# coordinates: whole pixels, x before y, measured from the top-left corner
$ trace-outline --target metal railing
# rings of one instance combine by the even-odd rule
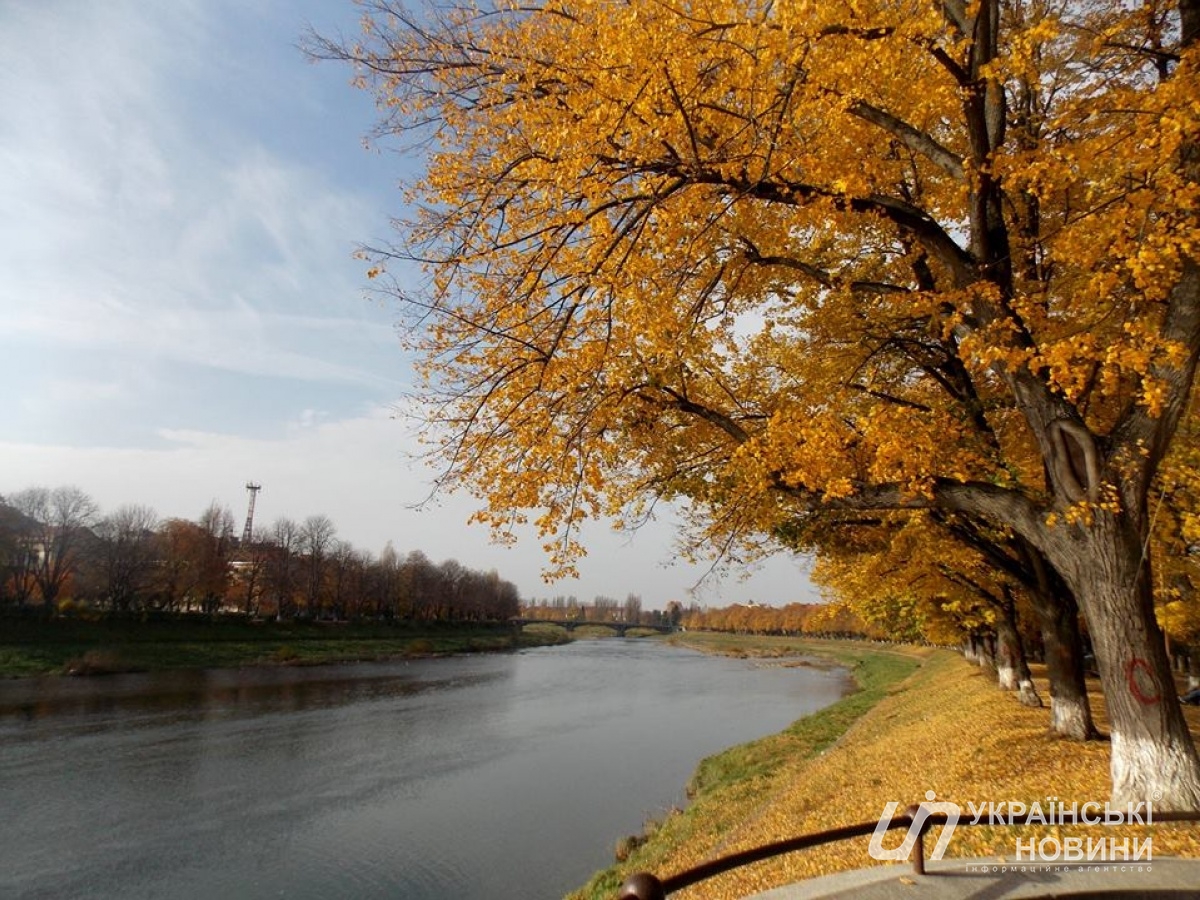
[[[649,872],[636,873],[625,880],[618,895],[618,900],[664,900],[669,895],[716,876],[753,863],[789,853],[825,844],[873,834],[878,826],[878,820],[850,825],[787,839],[725,856],[662,879]],[[919,823],[911,858],[913,872],[918,875],[926,875],[924,834],[933,827],[946,824],[949,816],[940,812],[917,817],[919,805],[915,804],[908,807],[903,814],[893,817],[885,827],[887,831],[911,827],[915,821]],[[1154,812],[1148,821],[1136,816],[1106,814],[1102,823],[1109,825],[1126,823],[1143,825],[1200,820],[1200,810],[1172,812]],[[1021,816],[990,816],[977,820],[958,820],[956,827],[981,825],[1000,826],[1045,825],[1047,818],[1040,814],[1027,813]],[[1055,815],[1052,824],[1072,824],[1095,825],[1100,823],[1071,813]]]

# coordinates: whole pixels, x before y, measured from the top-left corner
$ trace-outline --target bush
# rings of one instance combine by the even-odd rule
[[[300,654],[295,648],[290,645],[283,645],[276,649],[271,655],[273,660],[279,662],[292,662],[296,661],[300,658]]]
[[[139,670],[123,660],[117,652],[109,650],[88,650],[80,657],[70,659],[64,666],[65,673],[74,676],[88,676],[125,673]]]

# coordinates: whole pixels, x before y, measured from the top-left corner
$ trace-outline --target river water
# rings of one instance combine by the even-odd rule
[[[497,900],[559,897],[611,862],[614,842],[684,800],[683,787],[701,757],[779,729],[838,698],[849,687],[845,673],[710,656],[644,641],[609,639],[510,654],[344,666],[197,671],[84,679],[42,679],[0,682],[0,897],[195,900],[378,898],[393,900]]]

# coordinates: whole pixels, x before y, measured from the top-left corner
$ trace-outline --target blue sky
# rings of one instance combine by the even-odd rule
[[[214,498],[244,516],[247,479],[262,482],[256,521],[327,513],[345,540],[376,553],[390,540],[400,553],[419,548],[436,560],[454,557],[475,568],[496,568],[529,596],[640,593],[647,608],[688,598],[704,568],[671,563],[675,556],[669,515],[631,537],[592,527],[580,580],[545,586],[538,576],[544,561],[535,539],[508,550],[490,545],[486,531],[464,524],[472,506],[467,497],[448,497],[421,511],[410,508],[428,494],[431,471],[414,459],[411,426],[394,415],[413,375],[395,335],[396,310],[366,293],[365,264],[351,256],[357,245],[384,242],[402,205],[397,185],[421,164],[387,146],[363,147],[376,115],[371,98],[349,86],[350,71],[333,63],[310,64],[296,47],[309,24],[326,35],[356,31],[358,12],[349,0],[5,0],[0,12],[0,296],[0,495],[35,484],[78,484],[108,510],[128,501],[150,505],[161,515],[194,518]],[[707,580],[693,596],[701,602],[814,600],[815,595],[796,560],[779,556],[747,579]]]

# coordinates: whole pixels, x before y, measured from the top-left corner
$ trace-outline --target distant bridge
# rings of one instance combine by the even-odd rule
[[[559,626],[570,632],[581,626],[592,626],[608,628],[615,631],[620,636],[624,636],[629,629],[644,629],[666,634],[675,632],[678,627],[668,624],[648,624],[637,622],[559,618],[525,617],[513,617],[509,621],[518,627],[533,624],[547,624]]]

